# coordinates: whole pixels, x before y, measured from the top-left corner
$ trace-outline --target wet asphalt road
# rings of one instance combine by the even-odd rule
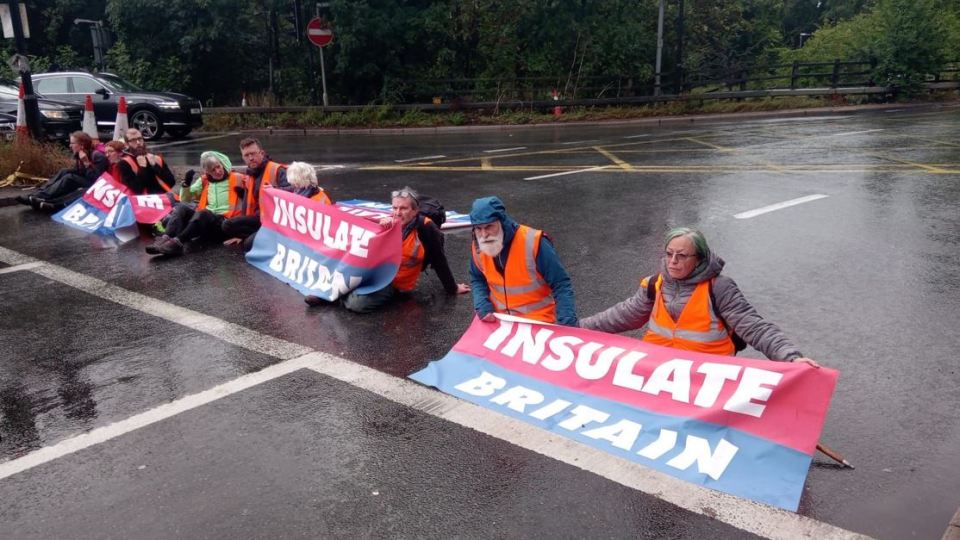
[[[842,373],[822,438],[858,467],[841,471],[818,455],[808,477],[800,513],[850,530],[885,538],[939,538],[960,502],[960,372],[955,319],[960,311],[960,109],[947,107],[843,116],[727,122],[658,128],[644,125],[578,126],[418,135],[263,136],[262,142],[279,161],[303,160],[321,166],[321,183],[335,199],[385,200],[388,191],[409,184],[464,212],[479,195],[499,194],[514,218],[549,232],[575,284],[578,313],[584,318],[632,294],[640,277],[654,272],[664,230],[684,224],[702,229],[749,300],[814,358]],[[13,537],[342,536],[742,537],[742,531],[493,438],[409,409],[319,374],[296,372],[0,481],[0,522]],[[30,271],[0,274],[0,462],[275,364],[278,359],[217,340],[210,335],[83,292]],[[176,260],[153,261],[141,251],[147,238],[115,249],[19,207],[0,208],[0,246],[139,293],[402,377],[445,354],[473,316],[469,297],[446,297],[434,276],[425,274],[414,297],[373,316],[360,316],[335,308],[308,309],[297,292],[244,263],[239,252],[215,246]],[[173,165],[195,164],[202,149],[225,150],[239,165],[238,135],[158,148]],[[445,243],[457,280],[467,281],[468,232],[451,232]],[[734,214],[816,193],[826,198],[745,219]],[[602,169],[526,180],[594,166]]]

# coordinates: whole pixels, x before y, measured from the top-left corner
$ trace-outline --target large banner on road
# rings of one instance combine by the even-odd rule
[[[84,194],[81,198],[52,216],[54,220],[72,227],[89,233],[115,237],[123,243],[140,235],[135,223],[154,224],[171,212],[174,201],[171,194],[135,195],[124,185],[105,172],[97,180]]]
[[[513,319],[487,323],[476,320],[446,356],[411,375],[412,379],[477,404],[508,415],[623,458],[700,485],[786,509],[796,511],[838,375],[834,370],[797,364],[702,354],[661,347],[623,336]]]
[[[386,217],[392,215],[392,208],[390,204],[365,200],[355,199],[336,202],[336,205],[342,210],[348,213],[362,217]],[[471,226],[470,222],[469,215],[447,209],[445,222],[440,226],[443,230],[460,228]]]
[[[261,228],[257,233],[252,249],[246,254],[247,261],[265,272],[290,285],[305,295],[314,295],[329,301],[335,300],[354,290],[361,294],[368,294],[389,285],[396,274],[401,258],[401,226],[397,223],[389,229],[383,229],[377,222],[344,212],[335,206],[329,205],[278,189],[267,188],[261,199]]]

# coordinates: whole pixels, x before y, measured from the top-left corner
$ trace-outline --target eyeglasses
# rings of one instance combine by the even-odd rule
[[[664,260],[668,261],[668,262],[676,258],[677,262],[683,263],[690,258],[698,256],[695,254],[689,254],[678,252],[665,251],[664,256]]]
[[[132,137],[134,138],[130,138],[126,139],[127,143],[141,141],[145,140],[142,138],[144,137]]]

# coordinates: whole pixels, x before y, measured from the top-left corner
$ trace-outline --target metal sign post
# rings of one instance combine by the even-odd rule
[[[320,60],[322,84],[323,96],[322,100],[325,107],[329,105],[326,83],[323,47],[332,42],[333,38],[333,33],[330,28],[330,24],[320,17],[314,17],[307,25],[307,39],[316,46],[320,48]]]

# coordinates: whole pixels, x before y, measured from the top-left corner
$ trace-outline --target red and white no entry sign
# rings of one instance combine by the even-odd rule
[[[312,43],[320,47],[328,45],[333,40],[333,33],[328,24],[320,18],[313,18],[308,23],[306,31],[308,40]]]

